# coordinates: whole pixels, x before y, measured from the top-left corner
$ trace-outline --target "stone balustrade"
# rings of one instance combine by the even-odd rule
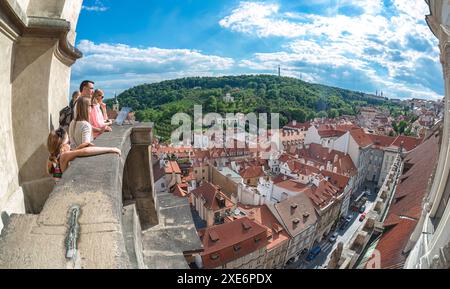
[[[42,211],[37,215],[11,215],[0,237],[0,268],[185,268],[189,268],[186,259],[202,251],[202,245],[197,235],[189,208],[188,200],[168,194],[156,195],[154,190],[151,153],[152,131],[151,125],[140,124],[135,126],[114,126],[112,133],[103,134],[94,142],[98,146],[110,146],[119,148],[122,152],[122,156],[109,154],[74,160],[46,201]],[[81,212],[78,220],[80,231],[76,241],[77,252],[74,259],[66,259],[66,237],[69,230],[69,209],[75,205],[79,206]]]

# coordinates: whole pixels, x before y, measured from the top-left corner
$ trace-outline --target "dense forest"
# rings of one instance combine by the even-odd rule
[[[209,77],[196,77],[165,81],[158,83],[140,85],[125,91],[117,97],[121,107],[127,106],[134,109],[138,121],[151,121],[155,123],[156,134],[163,139],[167,139],[173,129],[170,124],[172,115],[178,112],[184,112],[192,116],[194,105],[203,105],[203,113],[215,112],[220,114],[231,113],[247,113],[251,112],[280,113],[280,125],[284,125],[294,119],[300,122],[308,121],[317,117],[328,117],[332,118],[344,115],[355,115],[359,107],[368,105],[377,106],[392,105],[388,100],[359,92],[305,82],[298,79],[266,75],[245,75],[241,76]],[[226,102],[224,98],[228,93],[234,98],[234,102]]]

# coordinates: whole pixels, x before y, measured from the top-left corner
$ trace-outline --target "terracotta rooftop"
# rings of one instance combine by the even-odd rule
[[[316,174],[320,173],[320,170],[312,166],[306,165],[307,164],[303,164],[298,160],[291,160],[287,162],[287,164],[292,173],[297,173],[299,174],[308,176],[312,174]]]
[[[372,139],[363,131],[365,130],[358,128],[360,129],[354,129],[350,131],[350,133],[352,137],[359,146],[361,148],[365,148],[369,146],[374,143],[373,142]]]
[[[268,205],[256,206],[248,206],[241,204],[237,204],[240,211],[245,213],[248,218],[254,221],[263,226],[267,229],[267,233],[268,241],[267,249],[270,250],[286,241],[289,241],[290,238],[288,234],[267,206]]]
[[[344,190],[348,183],[350,179],[348,176],[346,176],[339,174],[327,171],[322,171],[321,174],[325,177],[329,178],[329,182],[333,185],[341,190]]]
[[[234,260],[238,259],[268,245],[267,234],[267,229],[264,227],[246,217],[231,222],[216,226],[210,227],[199,232],[200,237],[204,247],[204,252],[201,254],[204,268],[209,269],[217,268]]]
[[[329,130],[318,130],[318,134],[319,134],[321,138],[325,138],[340,137],[346,134],[346,131],[331,129]]]
[[[220,210],[219,199],[223,199],[225,202],[225,208],[233,208],[234,204],[225,194],[220,191],[219,187],[216,186],[208,182],[205,182],[197,188],[191,192],[195,197],[200,198],[204,198],[205,202],[204,206],[209,209],[215,211]]]
[[[307,194],[313,202],[318,208],[322,209],[326,207],[335,201],[339,194],[344,191],[339,188],[335,186],[331,183],[324,179],[319,182],[319,186],[312,185],[310,189],[306,191]]]
[[[403,144],[403,148],[407,151],[411,151],[417,147],[422,143],[423,139],[416,138],[404,136],[398,136],[392,144],[392,146],[399,147]]]
[[[285,228],[291,237],[294,237],[310,227],[316,224],[317,218],[314,206],[311,201],[309,197],[305,194],[299,194],[299,195],[289,198],[273,206],[275,213],[277,213],[279,218],[282,222],[283,227]]]
[[[374,145],[374,147],[381,149],[386,148],[392,145],[392,144],[396,139],[397,138],[393,137],[378,135],[368,134],[368,135],[371,139]]]
[[[400,178],[388,216],[384,223],[386,229],[377,246],[377,250],[381,251],[381,268],[394,268],[402,265],[405,261],[407,257],[403,251],[421,215],[423,200],[427,195],[432,181],[432,175],[437,163],[439,155],[439,145],[441,136],[439,133],[435,133],[416,149],[407,155],[405,159],[405,167],[404,172]]]
[[[240,174],[242,178],[247,179],[253,178],[264,177],[265,175],[265,173],[262,167],[263,166],[250,166],[246,168],[242,170],[241,170],[239,174]]]
[[[188,195],[187,190],[187,185],[181,184],[177,184],[172,191],[172,194],[179,197],[186,197]]]
[[[292,121],[286,125],[285,128],[290,128],[308,130],[311,125],[311,123],[310,122],[302,123]]]
[[[166,174],[170,174],[174,173],[177,174],[181,174],[181,170],[177,162],[175,161],[167,161],[166,164],[165,168],[165,172]]]
[[[285,189],[292,192],[299,192],[297,193],[303,192],[308,189],[309,185],[307,184],[302,184],[298,182],[291,180],[293,179],[288,179],[284,180],[283,178],[279,178],[278,181],[279,182],[273,183],[277,186]]]
[[[297,151],[299,158],[303,158],[307,161],[311,161],[319,164],[325,166],[325,170],[326,168],[327,162],[331,162],[332,166],[337,168],[337,173],[351,176],[356,174],[357,170],[350,156],[338,151],[328,149],[318,144],[310,144],[308,148],[305,146]],[[284,156],[285,160],[289,158],[289,156]]]

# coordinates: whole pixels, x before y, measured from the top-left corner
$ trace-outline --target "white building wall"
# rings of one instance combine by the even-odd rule
[[[321,144],[321,138],[316,127],[315,126],[311,126],[306,133],[305,138],[305,144],[310,144],[314,143],[317,144]]]
[[[342,152],[348,155],[349,151],[350,134],[348,131],[347,133],[339,138],[334,142],[334,146],[333,149],[337,151]]]

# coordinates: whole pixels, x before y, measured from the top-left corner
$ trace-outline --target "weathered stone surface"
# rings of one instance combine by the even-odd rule
[[[188,267],[183,253],[190,254],[201,251],[202,247],[193,222],[188,200],[168,194],[160,194],[153,198],[153,189],[150,166],[151,161],[147,144],[131,145],[130,137],[134,128],[128,127],[114,127],[112,133],[102,135],[94,144],[101,146],[117,146],[123,151],[122,158],[112,154],[78,159],[73,162],[47,200],[40,215],[16,215],[12,217],[4,232],[0,237],[0,268],[173,268],[183,269]],[[65,260],[65,239],[68,229],[68,211],[74,205],[80,206],[81,214],[78,220],[80,227],[80,234],[78,244],[78,258],[74,261]],[[129,204],[124,208],[122,189],[128,190]],[[142,234],[141,225],[153,224]]]
[[[147,267],[154,269],[162,269],[169,268],[184,269],[188,268],[185,258],[183,256],[183,252],[191,253],[201,251],[203,247],[197,234],[190,210],[190,206],[188,200],[184,198],[180,198],[167,193],[157,194],[158,207],[159,209],[159,225],[143,232],[143,238],[144,260]]]
[[[6,252],[0,259],[0,268],[64,268],[68,267],[91,268],[130,268],[131,266],[126,249],[122,227],[122,178],[124,163],[130,149],[130,135],[133,127],[115,128],[113,133],[102,135],[96,143],[115,145],[123,150],[122,158],[112,154],[78,159],[73,162],[49,197],[41,213],[35,216],[19,215],[14,216],[0,239],[0,250]],[[79,222],[81,231],[78,244],[79,260],[74,264],[69,264],[65,258],[65,247],[64,242],[68,227],[68,210],[74,205],[78,205],[82,208]]]
[[[68,104],[68,94],[70,83],[70,66],[82,55],[73,46],[75,38],[75,31],[82,0],[53,0],[49,1],[31,0],[1,0],[0,6],[0,136],[0,213],[25,213],[25,206],[28,212],[35,213],[41,210],[43,203],[50,191],[45,166],[47,156],[46,143],[49,130],[58,127],[59,111]],[[0,231],[2,225],[0,220]]]

